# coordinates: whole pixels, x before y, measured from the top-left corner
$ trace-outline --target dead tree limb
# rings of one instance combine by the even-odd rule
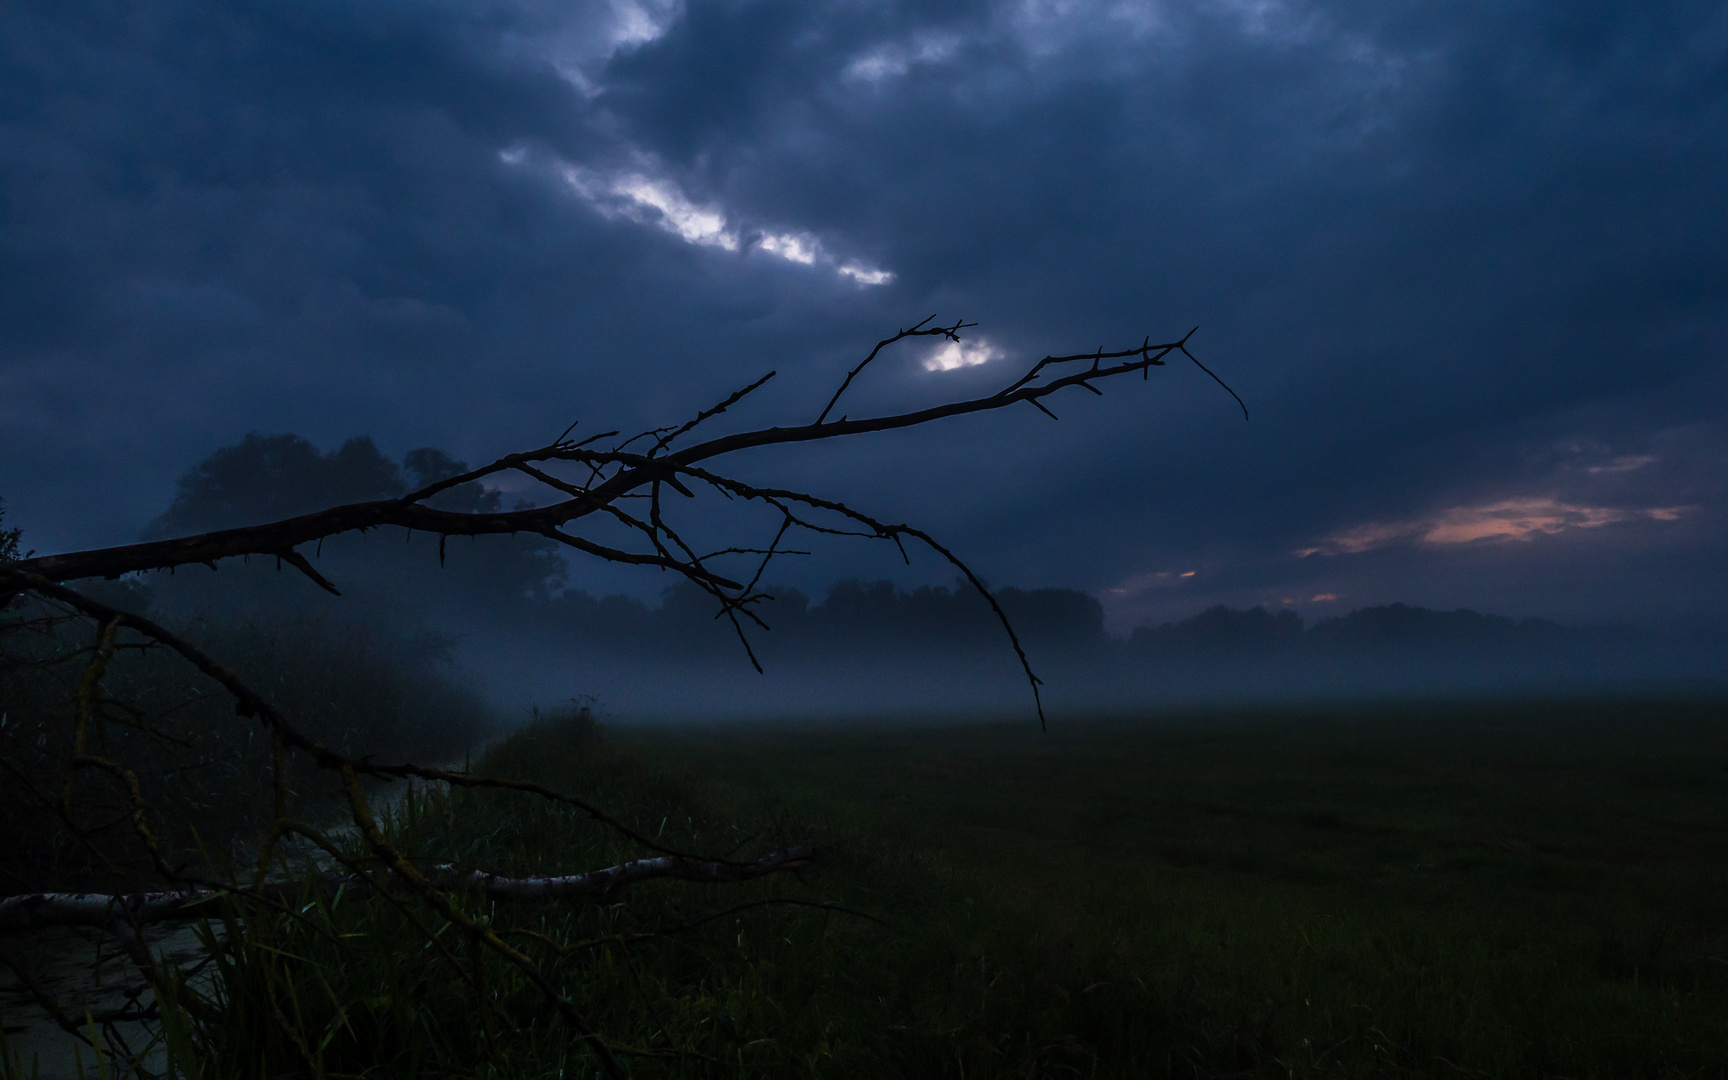
[[[428,867],[422,873],[427,882],[438,889],[475,894],[490,901],[542,901],[581,896],[610,896],[641,882],[660,879],[716,884],[737,883],[813,865],[822,851],[808,846],[795,846],[743,862],[663,856],[632,861],[585,873],[568,875],[506,876],[448,865]],[[207,888],[116,894],[88,893],[31,893],[0,898],[0,935],[35,932],[50,927],[91,927],[107,930],[118,920],[139,925],[191,922],[220,916],[224,901],[266,899],[280,904],[294,900],[304,883],[271,883],[255,888]],[[325,876],[317,882],[324,890],[370,891],[375,883],[363,874]]]
[[[245,555],[284,557],[302,545],[343,533],[392,526],[446,536],[534,533],[570,543],[579,539],[559,531],[682,468],[749,449],[830,439],[918,426],[939,420],[1036,402],[1074,386],[1095,389],[1093,383],[1163,365],[1168,354],[1178,351],[1193,359],[1186,346],[1192,331],[1180,340],[1122,350],[1046,357],[997,394],[872,418],[826,420],[790,427],[766,427],[720,437],[680,450],[669,449],[670,440],[723,409],[713,409],[645,454],[597,450],[566,440],[500,458],[495,462],[396,499],[349,504],[270,523],[170,539],[30,558],[0,568],[0,575],[28,573],[58,582],[91,577],[115,578],[130,573],[199,564]],[[567,499],[543,507],[487,513],[446,511],[425,505],[426,499],[455,486],[538,463],[573,460],[600,468],[618,466]],[[699,567],[647,553],[624,551],[582,541],[578,548],[610,561],[662,567],[734,588],[738,583],[702,573]],[[1055,378],[1044,377],[1045,370],[1085,362],[1091,365]],[[760,380],[726,402],[732,404],[767,380]],[[915,334],[911,330],[883,344]],[[1103,367],[1102,360],[1123,361]]]
[[[754,618],[751,606],[764,597],[685,546],[661,512],[661,487],[693,495],[683,478],[695,477],[726,493],[761,499],[773,491],[727,480],[700,465],[747,450],[902,429],[1025,403],[1049,412],[1043,400],[1072,387],[1102,393],[1096,383],[1165,365],[1170,354],[1179,353],[1216,379],[1187,348],[1194,331],[1177,340],[1117,350],[1044,357],[996,393],[910,411],[860,419],[827,417],[851,383],[888,346],[913,337],[940,336],[956,342],[967,323],[930,327],[933,317],[882,341],[847,376],[814,423],[749,429],[678,449],[673,444],[767,383],[772,371],[684,424],[638,434],[604,450],[598,446],[614,432],[573,441],[566,432],[546,447],[503,456],[492,463],[394,499],[348,504],[275,522],[144,543],[37,557],[0,565],[0,601],[34,587],[32,581],[62,582],[91,577],[107,578],[253,555],[276,557],[305,574],[322,589],[337,591],[296,548],[341,534],[394,526],[432,534],[447,537],[529,533],[610,562],[678,572],[711,595],[728,618]],[[434,508],[427,501],[445,490],[512,471],[545,485],[560,497],[547,505],[510,511],[471,513]],[[919,540],[953,563],[991,604],[1014,645],[1036,700],[1038,681],[1006,618],[976,574],[926,534],[904,525],[888,526],[837,501],[779,491],[774,498],[841,515],[867,530],[857,533],[899,543],[904,536]],[[570,529],[594,513],[604,515],[640,536],[644,544],[635,550],[598,543]],[[554,464],[575,465],[588,473],[580,483],[554,476],[543,467]],[[652,507],[646,516],[625,512],[620,503],[642,497]],[[631,451],[629,445],[647,437],[654,441],[647,451]],[[789,515],[800,528],[828,531]]]
[[[432,947],[480,990],[478,958],[470,974],[414,905],[414,898],[468,938],[477,958],[484,949],[522,972],[615,1077],[625,1074],[614,1052],[631,1052],[602,1037],[540,966],[453,900],[455,893],[474,892],[495,901],[614,894],[632,884],[657,878],[732,884],[809,865],[821,852],[795,846],[742,862],[669,849],[579,797],[512,780],[347,756],[303,735],[271,702],[191,641],[146,617],[116,609],[65,585],[75,579],[124,575],[256,555],[275,557],[332,594],[339,591],[298,548],[341,534],[395,526],[439,536],[441,557],[447,537],[530,533],[613,563],[676,571],[712,596],[749,650],[746,622],[764,626],[751,607],[768,596],[756,586],[790,529],[892,541],[905,555],[904,540],[921,542],[956,568],[989,603],[1017,654],[1043,722],[1038,680],[1008,618],[977,574],[932,535],[815,494],[737,481],[711,464],[741,451],[895,430],[1026,403],[1052,416],[1044,400],[1071,387],[1102,395],[1097,383],[1164,365],[1177,352],[1217,380],[1187,349],[1188,338],[1118,350],[1045,357],[994,394],[876,417],[828,419],[847,390],[887,347],[914,337],[941,337],[957,342],[966,322],[931,326],[934,316],[879,342],[846,376],[813,423],[748,429],[679,448],[679,441],[750,396],[774,376],[772,371],[682,424],[656,428],[605,446],[617,431],[572,440],[569,428],[547,446],[514,454],[394,499],[348,504],[274,522],[143,543],[0,562],[0,610],[26,592],[95,622],[100,630],[79,686],[71,767],[105,774],[123,789],[133,832],[170,890],[110,895],[41,893],[0,900],[0,934],[54,926],[98,926],[117,938],[158,994],[210,1018],[215,1009],[152,958],[139,933],[147,923],[213,918],[225,903],[252,903],[256,912],[284,912],[292,886],[265,881],[276,842],[291,835],[307,838],[351,872],[334,883],[371,891],[401,910]],[[227,692],[239,717],[255,719],[269,732],[276,806],[250,888],[198,879],[167,863],[152,832],[138,777],[121,763],[87,751],[86,734],[100,720],[98,688],[114,649],[138,647],[117,638],[123,629],[170,650]],[[587,873],[512,878],[449,866],[420,867],[394,846],[368,803],[362,779],[435,781],[458,787],[521,791],[568,805],[655,855]],[[693,499],[698,489],[765,504],[777,513],[777,529],[768,545],[731,545],[700,555],[667,517],[664,491]],[[368,856],[356,856],[288,815],[286,761],[297,753],[332,775]],[[513,471],[555,493],[550,504],[504,512],[457,512],[429,505],[443,491]],[[628,531],[635,547],[605,545],[573,530],[593,514]],[[276,1007],[275,1019],[309,1066],[318,1068],[309,1044]],[[723,559],[759,556],[753,574],[735,575],[715,564]],[[72,798],[69,772],[62,804]]]

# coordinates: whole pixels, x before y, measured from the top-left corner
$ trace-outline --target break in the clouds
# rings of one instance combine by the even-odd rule
[[[1540,485],[1540,491],[1500,495],[1471,504],[1450,506],[1397,521],[1372,520],[1353,524],[1292,552],[1298,558],[1359,554],[1394,545],[1440,546],[1466,544],[1526,543],[1542,537],[1642,523],[1679,523],[1706,510],[1704,503],[1688,500],[1707,496],[1697,484],[1697,474],[1714,471],[1714,456],[1702,457],[1698,446],[1670,437],[1666,456],[1682,455],[1678,468],[1661,453],[1616,454],[1603,447],[1576,442],[1556,448],[1545,474],[1524,482]]]
[[[1553,535],[1572,529],[1593,529],[1642,519],[1670,523],[1700,509],[1697,505],[1636,508],[1568,504],[1549,497],[1508,500],[1485,505],[1448,508],[1434,517],[1387,524],[1372,522],[1354,527],[1321,541],[1316,547],[1298,549],[1294,554],[1303,558],[1314,555],[1355,554],[1407,540],[1436,545],[1497,541],[1526,541],[1541,535]]]
[[[691,244],[736,252],[749,248],[803,266],[826,269],[863,287],[890,284],[895,274],[860,261],[836,258],[821,239],[807,232],[741,228],[720,205],[699,205],[691,200],[672,179],[639,170],[627,170],[609,175],[580,165],[558,161],[551,168],[569,190],[604,217],[657,227]],[[500,152],[500,160],[513,167],[528,167],[532,159],[528,150],[518,147]]]
[[[728,251],[738,251],[740,244],[737,232],[729,227],[725,214],[714,208],[695,205],[671,182],[633,173],[610,179],[598,179],[575,166],[565,166],[563,173],[571,188],[608,216],[615,214],[640,222],[651,222],[692,244],[718,247]]]
[[[1181,337],[1245,399],[1252,421],[1198,369],[1175,363],[1148,379],[1050,403],[1058,423],[1032,409],[749,463],[754,472],[930,528],[993,582],[1083,587],[1104,599],[1116,630],[1225,603],[1322,608],[1400,601],[1580,620],[1717,623],[1727,608],[1728,312],[1728,12],[1703,0],[1579,4],[1324,0],[1061,2],[378,0],[139,0],[126,4],[18,0],[0,7],[0,497],[38,550],[126,541],[163,509],[178,472],[249,431],[298,433],[327,448],[368,433],[389,453],[435,444],[476,462],[547,439],[578,419],[592,431],[677,423],[773,368],[781,375],[730,423],[805,421],[875,342],[928,316],[979,323],[959,341],[890,349],[847,393],[851,415],[997,389],[1039,357]],[[949,569],[836,544],[784,569],[783,579],[814,590],[840,576],[897,573],[946,584]],[[653,594],[660,585],[577,565],[577,582]]]
[[[924,359],[923,365],[927,371],[948,371],[985,364],[1002,356],[999,351],[981,337],[967,340],[943,341]]]
[[[909,41],[898,41],[869,47],[848,61],[844,70],[848,79],[874,84],[907,75],[914,65],[942,63],[953,57],[962,43],[961,37],[953,33],[914,34]]]

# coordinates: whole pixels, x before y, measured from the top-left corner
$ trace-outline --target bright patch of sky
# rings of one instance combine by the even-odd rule
[[[850,278],[864,286],[874,286],[890,283],[896,276],[891,272],[869,267],[854,263],[840,265],[837,269],[837,273]]]
[[[611,0],[610,6],[614,16],[610,38],[611,49],[643,44],[655,40],[664,34],[680,13],[680,4],[666,0]]]
[[[1101,597],[1108,601],[1118,601],[1131,599],[1153,590],[1174,585],[1195,577],[1197,572],[1192,570],[1183,572],[1167,570],[1137,574],[1132,576],[1119,585],[1101,590]]]
[[[924,361],[923,365],[927,371],[949,371],[983,364],[999,357],[1001,353],[982,339],[974,339],[967,341],[947,341],[938,346]]]
[[[758,242],[758,246],[764,251],[790,261],[807,265],[814,265],[820,251],[820,243],[813,238],[806,235],[784,234],[764,234]]]
[[[604,216],[653,225],[692,244],[737,252],[752,250],[802,266],[826,268],[860,286],[880,286],[894,281],[895,274],[858,260],[840,261],[829,253],[821,239],[805,231],[772,232],[747,230],[734,225],[722,208],[690,199],[675,182],[640,171],[607,174],[568,162],[554,161],[549,168],[568,188]],[[500,161],[516,168],[534,168],[545,160],[523,147],[512,147],[499,152]],[[984,360],[970,359],[965,363],[980,363]]]
[[[691,243],[736,251],[741,246],[737,234],[727,228],[726,216],[717,209],[698,205],[684,195],[676,184],[639,173],[624,173],[608,177],[583,166],[561,163],[555,169],[569,188],[607,217],[621,217],[644,224],[653,224]],[[506,150],[500,156],[506,163],[519,166],[527,163],[529,157],[523,150]]]
[[[1586,471],[1593,475],[1621,473],[1635,471],[1659,460],[1656,455],[1628,455],[1615,458],[1607,464],[1588,467]]]
[[[645,212],[637,220],[647,219],[693,244],[722,247],[727,250],[739,250],[738,235],[728,230],[725,215],[714,208],[698,206],[691,201],[674,185],[667,181],[657,181],[641,175],[631,174],[612,180],[611,191],[631,200]],[[658,212],[658,219],[645,211]]]
[[[1674,522],[1698,509],[1695,505],[1639,508],[1585,505],[1563,502],[1553,497],[1535,497],[1500,501],[1479,506],[1450,508],[1433,517],[1392,523],[1369,522],[1334,535],[1311,547],[1294,552],[1299,557],[1360,553],[1409,539],[1431,545],[1448,545],[1483,541],[1522,541],[1575,529],[1591,529],[1638,520]]]
[[[955,54],[961,42],[961,35],[943,32],[917,34],[908,43],[893,43],[876,46],[855,57],[846,67],[845,75],[848,79],[876,83],[906,75],[914,65],[939,63],[947,60]]]
[[[837,263],[836,259],[827,252],[819,239],[807,233],[777,233],[763,232],[754,245],[763,252],[801,265],[831,267],[837,275],[847,278],[862,286],[877,286],[893,282],[895,274],[858,262]]]

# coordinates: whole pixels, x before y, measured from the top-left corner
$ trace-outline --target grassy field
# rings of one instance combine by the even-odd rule
[[[1042,735],[1030,724],[887,730],[712,729],[620,732],[616,740],[659,768],[701,777],[735,813],[778,813],[846,841],[818,891],[895,921],[858,977],[885,998],[877,1031],[855,1031],[899,1070],[918,1074],[1281,1075],[1716,1076],[1728,1063],[1728,712],[1720,704],[1553,704],[1372,708],[1063,724]]]
[[[680,846],[746,855],[791,840],[835,843],[816,871],[732,888],[651,882],[614,904],[471,905],[544,965],[641,1076],[886,1077],[1710,1077],[1728,1075],[1728,717],[1722,703],[1440,704],[1133,718],[1037,725],[615,728],[595,742],[576,724],[540,723],[494,746],[476,767],[590,793],[639,828]],[[219,1021],[171,1020],[180,1075],[593,1076],[595,1063],[513,972],[452,944],[440,955],[388,904],[312,896],[296,918],[231,925],[214,972],[227,1010]],[[426,857],[517,873],[587,869],[631,856],[629,848],[568,811],[517,794],[430,793],[406,800],[389,826],[397,843]],[[768,902],[658,938],[633,934],[683,926],[737,904]],[[283,1013],[315,1057],[281,1039]],[[779,901],[834,903],[881,920]]]

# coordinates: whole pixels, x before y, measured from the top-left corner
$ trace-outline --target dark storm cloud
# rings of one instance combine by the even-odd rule
[[[1058,407],[1059,426],[1029,411],[749,466],[939,530],[994,580],[1098,589],[1118,622],[1179,616],[1213,601],[1296,603],[1305,613],[1390,599],[1587,619],[1704,617],[1724,604],[1722,358],[1728,339],[1728,16],[1711,4],[687,4],[173,4],[9,6],[0,19],[0,490],[39,548],[123,540],[166,504],[174,474],[248,430],[296,430],[327,446],[364,431],[396,451],[433,442],[476,460],[554,433],[576,416],[611,427],[673,420],[774,366],[783,379],[752,417],[798,416],[880,334],[933,312],[969,318],[999,358],[976,368],[926,373],[915,351],[885,363],[858,392],[857,412],[994,384],[1038,354],[1178,335],[1199,322],[1201,354],[1249,400],[1253,421],[1192,368]],[[804,570],[813,585],[873,561],[848,549]]]

